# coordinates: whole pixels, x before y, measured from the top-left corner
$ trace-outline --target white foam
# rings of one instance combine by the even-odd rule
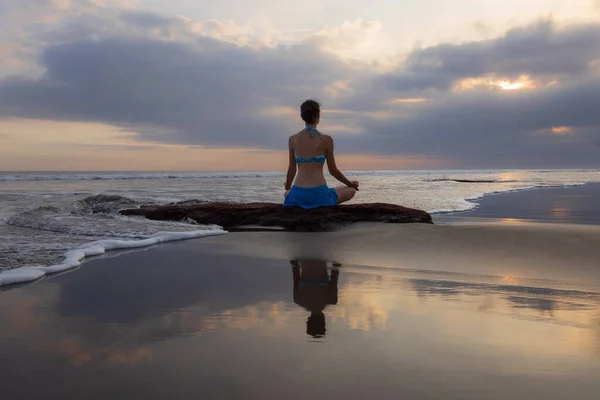
[[[86,257],[101,255],[110,250],[138,248],[145,247],[161,243],[211,236],[224,235],[228,231],[220,230],[196,230],[198,231],[180,232],[158,232],[144,239],[131,241],[119,240],[103,240],[90,243],[69,251],[65,253],[65,261],[61,264],[46,266],[33,266],[21,267],[0,273],[0,287],[12,284],[29,282],[37,280],[48,274],[53,274],[69,270],[80,266],[83,261]]]

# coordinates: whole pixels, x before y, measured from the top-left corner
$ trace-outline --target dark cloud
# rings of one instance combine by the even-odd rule
[[[121,13],[121,20],[125,23],[144,28],[164,28],[167,24],[174,19],[163,15],[152,13],[135,11],[129,10]]]
[[[142,140],[177,144],[285,149],[285,137],[300,124],[285,116],[265,114],[265,110],[275,107],[296,107],[304,98],[318,96],[328,108],[342,108],[349,112],[325,114],[325,123],[346,124],[366,133],[339,136],[337,148],[343,152],[439,157],[461,167],[499,167],[598,166],[600,114],[596,110],[600,100],[600,77],[592,62],[600,57],[600,25],[582,25],[559,30],[548,22],[512,30],[500,39],[456,45],[443,45],[415,50],[396,73],[377,74],[359,65],[345,63],[321,50],[311,41],[299,45],[272,47],[249,47],[201,35],[191,29],[184,20],[136,11],[115,13],[104,25],[102,17],[79,16],[48,35],[39,60],[46,72],[39,78],[11,78],[0,81],[0,116],[11,117],[105,122],[138,132]],[[492,74],[505,77],[530,76],[539,88],[511,92],[486,88],[457,92],[448,90],[457,80]],[[341,97],[332,94],[325,88],[338,81],[349,82],[350,90],[343,90]],[[390,104],[390,99],[423,96],[429,102]],[[563,135],[548,133],[548,129],[559,126],[573,127],[573,133]],[[551,80],[557,80],[557,84],[543,86]],[[375,112],[388,112],[385,119]]]
[[[254,50],[208,37],[197,37],[194,43],[120,37],[108,39],[76,41],[46,48],[41,59],[47,73],[40,80],[12,79],[0,83],[0,111],[3,115],[30,118],[101,121],[138,130],[149,139],[174,143],[238,146],[276,146],[290,130],[281,129],[283,122],[273,118],[265,118],[260,114],[266,107],[295,105],[341,75],[349,73],[349,69],[341,67],[338,61],[302,48]]]
[[[366,134],[348,139],[338,145],[339,150],[350,151],[358,148],[374,154],[423,154],[451,160],[453,167],[521,168],[536,167],[598,167],[600,163],[600,113],[596,112],[600,99],[600,75],[593,71],[593,61],[600,59],[600,25],[577,26],[558,31],[549,21],[513,30],[500,39],[459,45],[443,45],[416,51],[411,54],[400,72],[375,78],[375,83],[363,84],[362,97],[354,97],[343,102],[343,106],[357,111],[365,107],[385,109],[392,115],[388,118],[367,118],[362,121]],[[457,80],[480,77],[489,74],[514,78],[529,74],[539,87],[532,90],[506,91],[489,87],[457,92],[448,90]],[[400,103],[393,107],[389,106],[389,98],[423,97],[431,100],[423,103]],[[561,134],[552,133],[551,127],[570,127],[572,131]],[[551,79],[557,79],[556,85],[545,85]]]
[[[552,21],[543,21],[531,26],[512,29],[500,38],[478,42],[453,45],[447,44],[415,50],[408,58],[400,71],[383,77],[384,82],[398,90],[418,90],[432,88],[447,90],[458,80],[490,74],[496,74],[503,77],[516,78],[522,75],[543,76],[578,76],[587,72],[591,61],[600,58],[600,27],[596,25],[582,25],[560,30],[556,28]]]
[[[355,147],[376,153],[394,154],[400,152],[412,154],[428,154],[443,158],[450,156],[457,167],[485,166],[490,168],[543,167],[591,167],[598,166],[600,147],[600,115],[596,110],[600,100],[600,78],[590,78],[574,84],[547,88],[532,92],[518,92],[486,91],[448,95],[418,106],[419,111],[408,117],[384,120],[373,119],[366,122],[367,135],[353,139],[348,148]],[[555,134],[549,131],[553,127],[572,127],[572,133]]]

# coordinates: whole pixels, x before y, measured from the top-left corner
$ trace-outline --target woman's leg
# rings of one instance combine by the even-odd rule
[[[344,186],[340,186],[335,188],[336,191],[338,195],[338,204],[341,204],[350,200],[354,197],[356,193],[356,189],[350,187]]]

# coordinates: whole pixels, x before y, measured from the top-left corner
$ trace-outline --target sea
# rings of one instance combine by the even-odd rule
[[[284,174],[262,172],[0,172],[0,285],[36,279],[48,272],[57,272],[78,265],[85,256],[101,254],[106,250],[127,247],[145,246],[165,241],[225,233],[216,225],[199,225],[192,221],[167,222],[146,220],[140,217],[126,217],[118,214],[118,210],[156,204],[219,202],[283,202]],[[360,190],[353,202],[385,202],[424,210],[433,214],[465,211],[478,207],[478,202],[484,195],[544,187],[571,186],[600,181],[600,170],[488,170],[468,171],[464,170],[422,171],[358,171],[345,173],[360,182]],[[16,274],[9,280],[7,272],[29,270],[25,277]],[[334,180],[328,176],[329,184],[334,185]]]

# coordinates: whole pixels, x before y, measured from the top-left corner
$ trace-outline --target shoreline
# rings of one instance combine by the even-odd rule
[[[547,186],[514,190],[507,192],[496,192],[483,195],[475,209],[449,213],[431,214],[435,225],[470,225],[474,226],[490,224],[490,226],[497,224],[534,224],[538,223],[547,224],[550,230],[552,224],[579,225],[600,225],[600,213],[596,212],[595,217],[585,216],[585,222],[580,219],[564,220],[571,211],[566,211],[569,207],[562,207],[558,218],[511,218],[511,201],[539,195],[543,197],[556,192],[564,194],[574,191],[590,191],[594,195],[585,203],[594,205],[600,203],[600,183],[594,182],[580,185]],[[164,241],[188,239],[213,234],[225,234],[225,231],[216,233],[209,231],[193,232],[184,233],[169,232],[161,234],[156,237],[138,241],[126,241],[112,240],[90,243],[81,247],[73,249],[65,253],[65,262],[61,264],[48,266],[22,267],[0,272],[0,287],[28,282],[35,282],[47,274],[53,274],[78,267],[87,261],[86,257],[98,255],[108,250],[131,247],[147,247]],[[103,247],[101,242],[106,242],[107,248]],[[493,208],[489,209],[492,202]],[[249,232],[243,229],[241,231]]]
[[[547,189],[566,189],[574,187],[579,187],[589,185],[600,184],[600,180],[597,182],[589,182],[573,184],[535,186],[513,189],[504,190],[487,192],[479,194],[478,195],[465,198],[464,201],[470,203],[473,207],[468,209],[460,210],[433,210],[428,212],[433,215],[440,215],[453,214],[468,213],[474,211],[480,207],[483,200],[489,196],[502,195],[509,195],[507,194]],[[476,182],[468,182],[471,183],[478,183]],[[481,183],[487,183],[486,181]]]
[[[553,186],[547,186],[535,187],[499,192],[488,193],[470,201],[477,200],[473,209],[459,211],[436,213],[431,213],[435,224],[444,223],[494,222],[518,222],[558,223],[596,225],[600,225],[600,214],[594,205],[600,203],[600,182],[586,182],[588,183]]]
[[[189,236],[150,244],[142,243],[119,247],[104,253],[99,251],[68,266],[63,265],[44,271],[44,267],[24,267],[4,272],[6,284],[0,286],[0,292],[55,278],[68,272],[106,262],[110,259],[125,257],[136,251],[166,251],[193,250],[201,260],[203,251],[207,253],[245,257],[329,259],[336,262],[392,268],[407,264],[419,264],[424,271],[435,272],[448,267],[455,272],[499,277],[508,276],[530,279],[534,277],[528,264],[544,265],[545,277],[565,282],[569,279],[584,284],[590,280],[600,282],[600,269],[595,267],[600,256],[600,248],[594,244],[600,242],[600,226],[595,225],[528,222],[472,221],[463,223],[441,224],[405,224],[357,223],[332,232],[244,231],[204,231],[196,238]],[[464,262],[466,256],[470,259],[469,268],[465,269]]]
[[[117,240],[113,239],[96,241],[74,248],[64,253],[64,263],[45,266],[26,266],[7,270],[0,272],[0,288],[7,286],[35,282],[46,276],[53,276],[80,267],[85,261],[91,257],[101,256],[110,251],[127,249],[144,248],[153,246],[158,244],[176,241],[187,240],[211,236],[218,236],[227,234],[229,232],[222,230],[197,230],[199,231],[177,232],[159,232],[144,239],[132,240]]]

